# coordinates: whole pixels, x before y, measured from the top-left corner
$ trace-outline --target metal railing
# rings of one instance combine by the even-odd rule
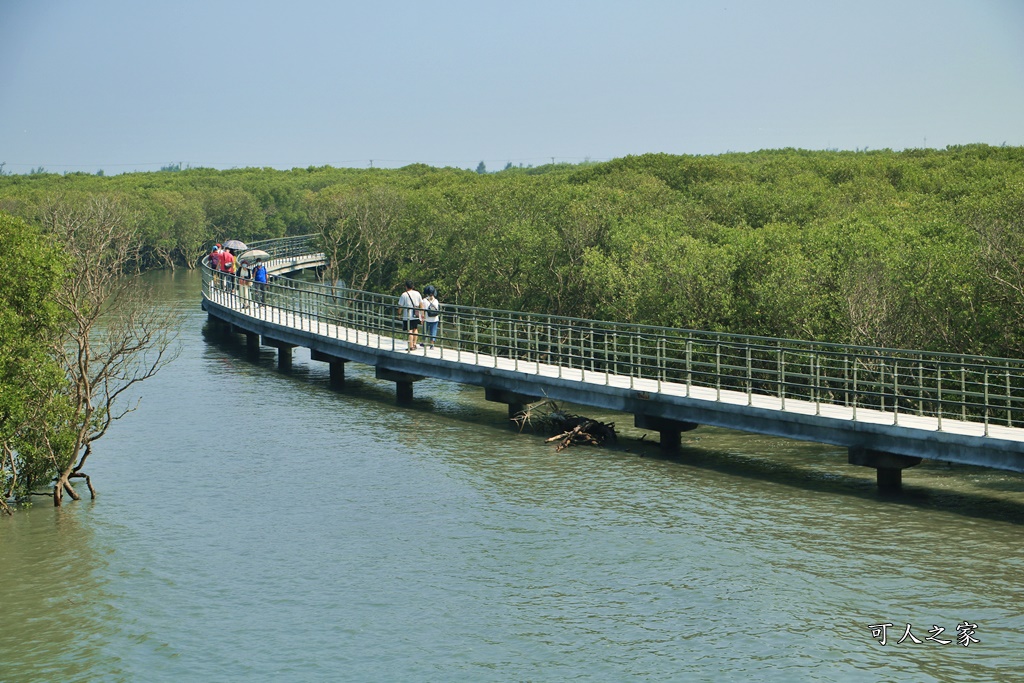
[[[290,257],[302,256],[311,253],[314,247],[312,236],[305,236],[289,237],[266,240],[255,243],[250,247],[253,249],[259,249],[265,251],[269,254],[271,259],[278,259]]]
[[[986,436],[990,425],[1024,426],[1024,360],[856,346],[709,332],[442,304],[437,344],[473,355],[475,361],[503,358],[549,367],[560,377],[582,378],[580,371],[602,374],[604,383],[625,383],[634,388],[640,380],[653,380],[659,393],[665,383],[682,386],[686,396],[699,387],[713,390],[718,401],[724,392],[743,393],[751,406],[755,397],[774,396],[783,410],[793,400],[811,402],[819,415],[823,406],[840,405],[849,408],[856,421],[858,408],[891,413],[894,425],[907,414],[937,418],[940,431],[943,419],[984,423]],[[279,278],[251,294],[267,307],[262,316],[284,324],[285,318],[311,331],[320,322],[351,332],[365,332],[365,343],[384,348],[403,348],[394,341],[404,339],[398,297],[291,278]],[[278,260],[317,252],[312,236],[267,241],[256,245]],[[204,295],[211,299],[214,285],[213,273],[204,259],[203,276]]]

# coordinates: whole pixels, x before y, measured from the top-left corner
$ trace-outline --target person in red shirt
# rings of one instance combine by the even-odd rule
[[[213,247],[209,256],[209,264],[213,272],[213,285],[216,287],[219,283],[219,272],[221,269],[221,245],[218,244]]]
[[[220,258],[221,269],[225,274],[226,289],[230,291],[234,289],[234,275],[236,271],[236,259],[229,249],[223,249]]]

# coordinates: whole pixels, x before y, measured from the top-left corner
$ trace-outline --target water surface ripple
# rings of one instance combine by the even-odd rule
[[[985,470],[928,466],[906,472],[907,496],[889,501],[874,494],[871,471],[850,467],[836,449],[703,428],[687,434],[681,459],[664,460],[630,428],[630,416],[612,415],[626,436],[618,449],[554,451],[543,439],[506,428],[503,406],[484,402],[481,390],[430,380],[418,383],[412,408],[395,408],[393,386],[374,380],[372,370],[349,364],[345,390],[329,391],[327,369],[297,349],[294,371],[280,374],[268,348],[252,363],[241,345],[205,337],[194,274],[153,275],[160,304],[183,306],[182,357],[144,386],[142,404],[100,443],[90,468],[101,496],[54,510],[43,503],[0,522],[0,681],[460,680],[917,681],[1009,680],[1021,669],[1024,628],[1020,539],[1024,509],[1024,477]],[[977,643],[967,648],[924,640],[936,624],[953,640],[957,623],[978,623]],[[884,647],[871,637],[870,624],[893,622]],[[921,644],[896,644],[909,623]]]

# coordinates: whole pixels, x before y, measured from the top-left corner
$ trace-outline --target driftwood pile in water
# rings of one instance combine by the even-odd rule
[[[610,441],[614,442],[616,438],[614,423],[605,423],[585,417],[570,414],[563,411],[552,401],[546,400],[536,404],[532,404],[512,418],[519,426],[521,431],[527,424],[534,428],[541,427],[545,432],[556,434],[545,441],[550,442],[558,442],[556,453],[572,445],[583,445],[600,446]]]

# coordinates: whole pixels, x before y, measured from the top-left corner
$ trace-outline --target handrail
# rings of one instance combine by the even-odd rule
[[[941,431],[943,418],[984,423],[987,436],[990,424],[1017,426],[1024,424],[1024,360],[795,340],[595,320],[443,303],[439,339],[440,344],[479,356],[508,358],[557,367],[560,378],[564,371],[603,373],[605,383],[625,378],[631,388],[641,379],[665,383],[685,385],[688,396],[694,387],[713,388],[720,399],[722,391],[746,393],[748,406],[755,396],[774,396],[784,410],[787,400],[811,401],[818,414],[823,406],[842,405],[853,409],[871,409],[891,413],[897,425],[901,414],[936,417]],[[261,291],[265,304],[280,313],[298,314],[310,323],[327,323],[377,336],[376,340],[402,338],[398,297],[291,278],[276,278]],[[252,246],[267,251],[273,261],[319,252],[313,235],[264,241]],[[206,258],[203,262],[204,296],[215,283]]]

